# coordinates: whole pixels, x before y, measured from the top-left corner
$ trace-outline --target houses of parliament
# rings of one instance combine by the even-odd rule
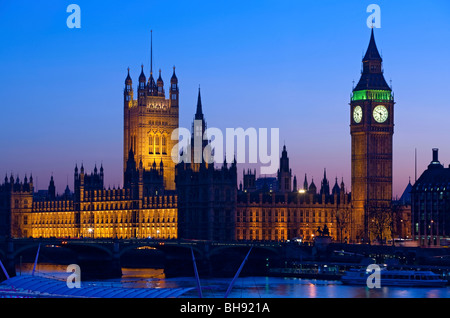
[[[171,138],[173,131],[179,127],[180,92],[175,66],[167,94],[160,70],[157,79],[151,63],[147,79],[143,65],[136,85],[128,71],[124,84],[123,99],[124,126],[123,151],[123,186],[119,188],[106,188],[104,184],[104,168],[95,166],[89,173],[83,165],[74,167],[74,179],[73,190],[68,186],[63,194],[57,194],[52,176],[47,191],[36,191],[32,176],[16,177],[6,175],[0,187],[0,237],[122,238],[189,239],[226,241],[239,240],[260,240],[283,241],[300,238],[304,241],[313,241],[314,237],[325,232],[336,242],[357,242],[374,236],[370,234],[368,206],[387,206],[392,200],[392,147],[394,102],[392,93],[383,76],[381,57],[378,52],[372,30],[370,41],[363,63],[360,81],[353,91],[350,103],[350,131],[352,143],[352,166],[351,193],[342,179],[328,180],[326,169],[317,184],[305,174],[302,183],[291,171],[287,147],[283,146],[276,178],[256,178],[256,171],[243,170],[242,181],[238,186],[238,169],[236,161],[216,166],[205,161],[195,163],[172,160],[181,151],[193,151],[193,149],[177,149],[178,141]],[[206,119],[199,89],[194,119],[201,122],[201,134],[206,128]],[[191,145],[195,139],[193,126]]]

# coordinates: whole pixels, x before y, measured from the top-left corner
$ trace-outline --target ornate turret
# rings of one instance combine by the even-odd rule
[[[157,86],[158,96],[165,96],[164,85],[164,81],[162,80],[161,73],[161,68],[159,71],[159,76],[157,80]]]
[[[291,184],[292,172],[290,168],[289,167],[289,159],[287,153],[286,147],[284,144],[283,148],[282,153],[280,160],[280,165],[277,174],[279,190],[282,192],[290,192],[291,190]]]
[[[255,168],[253,173],[250,169],[247,169],[247,173],[244,168],[243,175],[243,190],[250,191],[254,191],[256,188],[255,184],[256,178],[256,170]]]
[[[309,187],[308,191],[310,194],[314,194],[314,196],[317,192],[317,189],[314,183],[313,178],[312,181]]]
[[[129,72],[130,70],[130,68],[127,68],[127,76],[125,81],[125,85],[132,85],[132,80]]]
[[[51,200],[55,199],[56,195],[56,190],[54,180],[52,175],[51,178],[48,189],[48,198]]]
[[[303,189],[304,191],[308,191],[309,186],[308,185],[307,179],[307,175],[305,172],[305,176],[303,185]]]
[[[329,181],[327,180],[326,173],[326,169],[324,169],[324,176],[322,182],[321,180],[321,185],[320,194],[323,195],[328,196],[330,193]]]
[[[125,81],[124,96],[124,100],[125,106],[131,107],[132,105],[133,97],[132,80],[129,72],[130,70],[128,67],[128,71],[127,76]]]
[[[157,96],[157,87],[155,81],[153,77],[153,73],[151,71],[150,77],[149,77],[147,85],[148,93],[149,96]]]
[[[334,195],[338,195],[339,197],[340,192],[340,188],[338,184],[338,180],[336,176],[335,181],[335,185],[333,186],[332,193]]]
[[[144,65],[141,65],[141,72],[139,77],[138,94],[138,98],[141,99],[144,97],[145,97],[146,87],[146,77],[143,70]]]
[[[202,166],[205,162],[203,156],[205,148],[208,144],[208,140],[204,140],[203,137],[206,130],[206,122],[203,113],[201,97],[200,87],[199,87],[196,111],[192,125],[191,142],[190,146],[191,148],[191,163],[197,164],[201,162]]]
[[[171,83],[170,90],[170,95],[169,93],[171,107],[178,107],[179,105],[179,94],[178,81],[177,77],[175,73],[175,65],[173,68],[173,75],[172,75],[170,83]]]
[[[204,121],[204,117],[202,107],[201,95],[200,88],[200,86],[198,92],[198,97],[196,110],[195,117],[194,115],[195,120],[200,120]]]

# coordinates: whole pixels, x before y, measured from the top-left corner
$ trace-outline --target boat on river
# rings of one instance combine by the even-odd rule
[[[382,286],[422,287],[443,287],[447,285],[448,281],[442,278],[437,274],[430,271],[408,270],[389,270],[383,267],[379,272],[380,286]],[[341,279],[341,283],[349,285],[367,285],[367,279],[372,280],[373,271],[353,269],[345,272]]]

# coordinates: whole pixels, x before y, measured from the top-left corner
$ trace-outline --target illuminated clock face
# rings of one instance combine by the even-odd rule
[[[362,108],[360,106],[356,106],[354,109],[353,114],[353,118],[356,123],[360,123],[361,122],[363,113],[362,112]]]
[[[379,123],[382,123],[386,121],[388,117],[388,111],[385,106],[381,105],[379,105],[375,107],[373,111],[373,116],[375,120]]]

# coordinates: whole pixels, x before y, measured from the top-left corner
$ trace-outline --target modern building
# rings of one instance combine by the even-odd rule
[[[411,213],[412,231],[413,239],[418,242],[420,246],[427,246],[448,245],[447,241],[450,237],[450,166],[446,168],[439,162],[438,153],[438,148],[433,148],[432,160],[426,169],[417,180],[412,187],[411,192]]]

